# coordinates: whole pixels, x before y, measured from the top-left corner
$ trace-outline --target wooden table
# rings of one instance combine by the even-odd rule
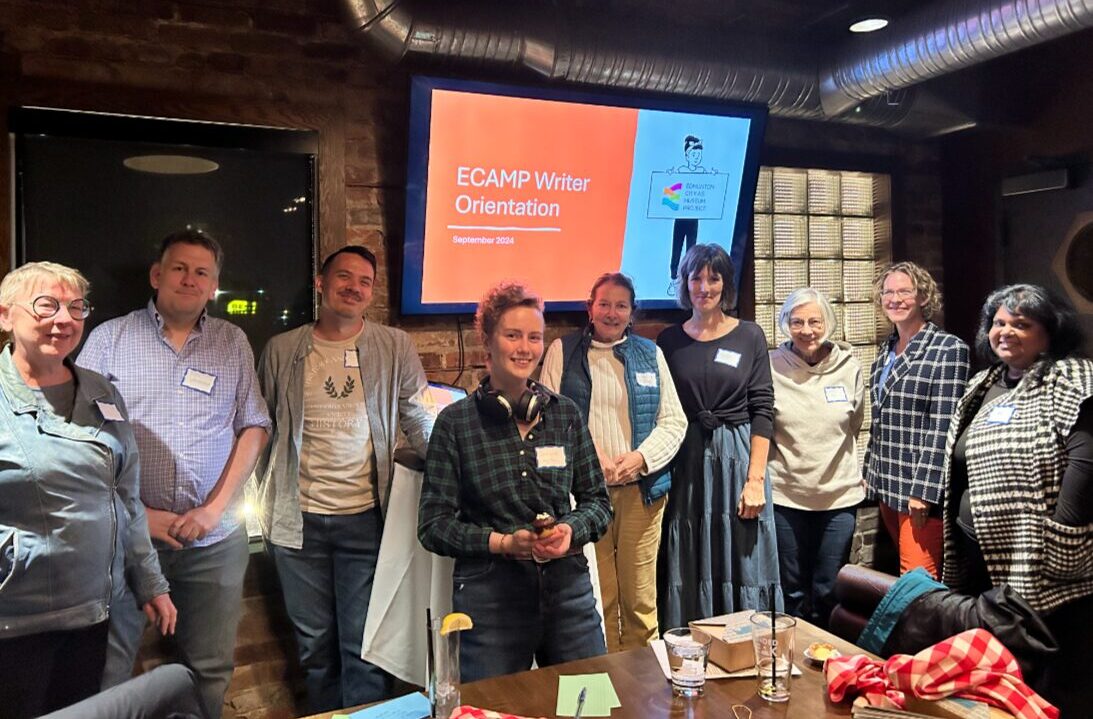
[[[612,710],[611,719],[659,719],[663,717],[734,719],[731,705],[742,704],[752,709],[752,719],[822,719],[851,716],[849,704],[833,704],[827,698],[822,671],[809,665],[800,654],[813,641],[828,641],[845,654],[864,653],[861,649],[798,618],[796,641],[798,664],[803,674],[793,678],[790,702],[778,704],[770,703],[756,696],[756,678],[707,680],[704,697],[686,700],[675,696],[651,648],[645,648],[577,661],[466,684],[461,687],[462,703],[526,717],[554,717],[557,704],[558,677],[562,675],[608,672],[623,706]],[[311,719],[328,719],[331,714],[321,714]]]

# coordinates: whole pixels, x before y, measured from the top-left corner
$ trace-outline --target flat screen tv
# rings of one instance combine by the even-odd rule
[[[759,154],[767,113],[764,106],[522,87],[416,76],[412,81],[407,206],[401,308],[403,314],[470,313],[487,287],[502,279],[522,280],[545,297],[548,310],[580,310],[595,278],[607,271],[622,271],[633,277],[641,306],[650,309],[674,307],[673,260],[695,242],[720,244],[731,252],[739,280],[751,224]]]

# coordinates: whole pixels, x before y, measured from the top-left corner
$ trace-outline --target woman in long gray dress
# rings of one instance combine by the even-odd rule
[[[769,609],[772,597],[780,611],[782,604],[771,492],[766,466],[773,426],[773,391],[766,339],[759,325],[728,316],[735,299],[733,264],[723,247],[701,243],[687,252],[681,266],[680,306],[691,311],[690,319],[665,329],[656,340],[665,355],[689,424],[682,446],[672,465],[672,484],[665,513],[658,573],[658,600],[661,628],[680,626],[691,620],[744,609]]]

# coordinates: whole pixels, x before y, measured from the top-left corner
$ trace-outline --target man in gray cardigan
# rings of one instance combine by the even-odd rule
[[[306,713],[317,713],[382,699],[390,690],[390,676],[361,658],[361,644],[381,538],[382,516],[389,494],[397,429],[401,427],[414,450],[424,458],[433,418],[421,401],[427,386],[422,364],[409,337],[402,331],[363,320],[363,313],[371,302],[376,272],[376,258],[368,249],[348,245],[327,257],[315,281],[321,300],[318,321],[272,337],[259,359],[258,377],[274,423],[273,437],[257,468],[261,505],[260,520],[280,577],[287,610],[294,626],[307,690]]]

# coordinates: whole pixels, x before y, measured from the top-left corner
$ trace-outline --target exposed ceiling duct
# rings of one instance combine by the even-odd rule
[[[584,17],[560,19],[542,6],[508,2],[444,3],[397,0],[343,0],[356,26],[371,43],[397,62],[409,54],[471,62],[525,66],[552,80],[766,104],[775,115],[807,119],[830,119],[896,128],[919,135],[934,135],[974,125],[970,119],[910,86],[915,83],[1093,25],[1093,0],[945,2],[920,12],[883,37],[855,44],[835,56],[836,60],[821,73],[810,55],[770,43],[728,42],[722,36],[698,37],[691,30],[685,38],[658,27],[626,25],[617,18]]]
[[[821,74],[821,97],[825,115],[834,116],[845,112],[867,98],[905,87],[1093,26],[1093,0],[989,0],[977,2],[950,1],[927,6],[892,25],[892,32],[868,36],[839,54],[832,65]]]

